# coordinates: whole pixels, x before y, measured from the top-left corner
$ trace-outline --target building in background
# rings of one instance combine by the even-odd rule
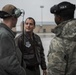
[[[51,29],[52,29],[57,25],[53,22],[43,22],[43,23],[42,27],[40,24],[42,23],[38,22],[37,21],[36,26],[34,30],[35,33],[51,33]]]

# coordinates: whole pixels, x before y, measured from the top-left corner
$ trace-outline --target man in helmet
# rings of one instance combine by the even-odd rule
[[[55,23],[58,25],[51,31],[57,35],[52,39],[52,40],[49,47],[48,57],[47,55],[48,59],[48,75],[76,75],[75,71],[76,73],[76,20],[74,18],[75,5],[69,2],[65,1],[64,1],[60,3],[56,5],[55,5],[52,7],[51,7],[50,11],[53,15],[54,13],[55,19]]]
[[[16,52],[18,52],[18,54],[21,54],[19,50],[16,51],[16,47],[14,39],[15,36],[13,31],[11,30],[13,26],[14,27],[15,27],[19,16],[21,15],[21,11],[14,6],[15,5],[8,4],[4,6],[0,12],[0,18],[4,19],[3,20],[2,24],[1,22],[0,25],[0,75],[26,75],[25,70],[24,71],[23,66],[22,68],[19,61],[20,59],[20,57],[18,57]]]

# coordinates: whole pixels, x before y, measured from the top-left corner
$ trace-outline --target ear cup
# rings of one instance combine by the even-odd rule
[[[17,8],[13,10],[11,15],[17,18],[22,14],[21,10]]]

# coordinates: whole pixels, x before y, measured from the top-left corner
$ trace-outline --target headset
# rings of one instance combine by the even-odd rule
[[[22,13],[20,9],[18,8],[17,8],[13,10],[11,15],[18,18]]]
[[[4,11],[0,11],[0,18],[3,18],[14,17],[18,18],[22,13],[20,9],[18,8],[16,8],[11,11],[13,12],[9,12],[9,13]]]
[[[60,11],[62,11],[66,10],[64,11],[69,10],[74,11],[75,9],[75,5],[68,2],[63,2],[57,5],[52,6],[50,10],[51,13],[60,13]]]

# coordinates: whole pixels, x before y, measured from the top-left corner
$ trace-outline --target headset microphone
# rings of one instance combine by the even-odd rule
[[[25,12],[22,8],[21,10],[21,13],[24,19]]]

